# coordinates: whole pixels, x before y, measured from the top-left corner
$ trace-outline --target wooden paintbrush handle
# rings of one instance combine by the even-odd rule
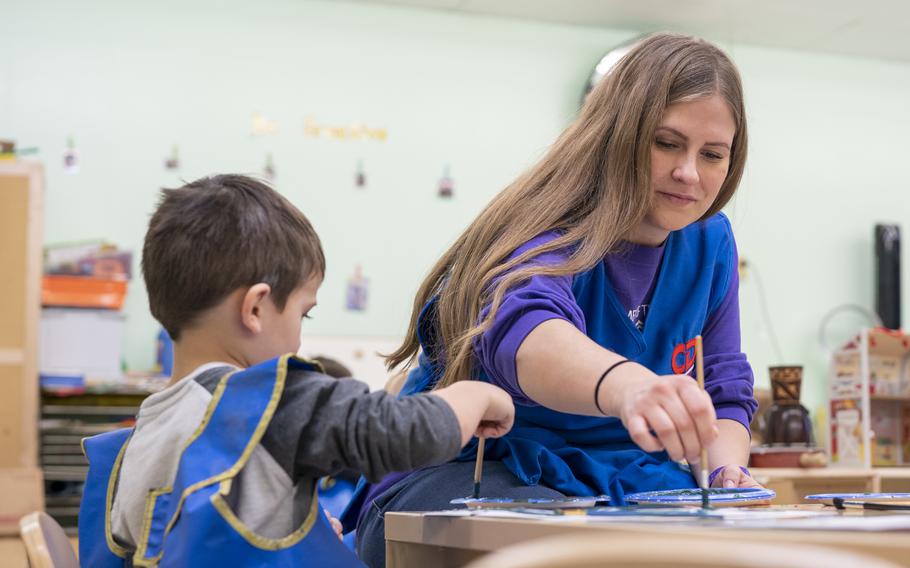
[[[704,369],[703,352],[702,335],[697,335],[695,339],[695,353],[696,377],[699,388],[703,391],[705,390],[704,383]],[[707,449],[703,447],[700,456],[700,483],[703,489],[708,489],[708,470]]]
[[[484,458],[485,441],[485,437],[481,436],[478,439],[477,456],[475,465],[474,478],[474,483],[479,483],[481,479],[482,473],[482,466]]]

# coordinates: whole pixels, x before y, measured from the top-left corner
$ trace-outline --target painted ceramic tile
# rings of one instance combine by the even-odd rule
[[[346,309],[352,311],[365,311],[367,308],[369,279],[363,276],[361,266],[356,265],[352,276],[348,279],[346,293]]]
[[[910,493],[827,493],[823,494],[818,494],[808,495],[804,498],[808,500],[825,501],[830,501],[835,498],[839,498],[847,500],[858,500],[870,502],[873,501],[880,501],[884,502],[898,500],[910,500]]]
[[[70,137],[67,142],[67,148],[65,151],[63,159],[63,168],[65,173],[70,174],[77,174],[79,171],[79,158],[78,153],[75,148],[73,137]]]
[[[438,196],[442,198],[450,198],[453,196],[454,188],[454,183],[450,175],[449,166],[445,164],[443,174],[439,181],[438,188]]]
[[[357,161],[357,168],[355,174],[355,187],[360,189],[365,188],[366,184],[366,176],[365,174],[362,160]]]
[[[701,505],[702,493],[700,489],[677,489],[673,490],[655,491],[627,495],[626,500],[631,503],[643,504],[674,505]],[[741,504],[749,502],[771,501],[777,495],[774,491],[762,488],[713,488],[708,490],[710,503],[714,505],[733,504]]]
[[[477,499],[469,497],[454,499],[449,502],[455,505],[462,505],[472,508],[534,508],[553,509],[576,508],[588,508],[609,503],[609,496],[600,496],[598,497],[568,497],[561,499],[537,498],[523,499],[501,498],[490,497]]]
[[[276,177],[276,172],[275,168],[272,154],[268,153],[266,157],[266,161],[265,165],[263,169],[263,177],[270,182],[274,182]]]
[[[180,163],[178,147],[174,145],[169,156],[165,158],[164,163],[165,169],[169,171],[177,171],[180,167]]]

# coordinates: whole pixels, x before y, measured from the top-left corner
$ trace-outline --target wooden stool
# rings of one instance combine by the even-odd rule
[[[60,525],[51,517],[43,512],[34,512],[20,519],[20,535],[25,545],[29,562],[32,568],[79,568],[78,560],[68,537]]]

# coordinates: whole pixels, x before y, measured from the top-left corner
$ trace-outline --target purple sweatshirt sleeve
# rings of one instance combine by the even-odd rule
[[[491,325],[475,342],[475,352],[481,367],[492,383],[506,390],[517,404],[528,406],[539,406],[522,391],[517,379],[516,358],[518,349],[529,333],[540,324],[551,319],[564,319],[585,333],[584,316],[572,293],[572,276],[555,277],[537,275],[507,291]],[[566,249],[540,255],[519,266],[534,264],[552,265],[566,261],[569,253]],[[534,238],[514,252],[511,259],[530,249],[543,244],[557,237],[556,232],[549,232]],[[489,305],[481,311],[481,318],[485,317],[489,310]]]
[[[730,419],[740,422],[747,430],[757,406],[753,393],[753,373],[745,354],[741,350],[741,338],[738,289],[739,285],[738,268],[738,254],[731,236],[731,250],[732,260],[727,291],[723,299],[716,309],[708,315],[703,332],[705,379],[705,387],[714,404],[718,419]]]

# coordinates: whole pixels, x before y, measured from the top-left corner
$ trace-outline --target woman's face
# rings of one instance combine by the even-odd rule
[[[721,97],[715,95],[691,101],[673,104],[667,107],[655,133],[651,148],[651,209],[629,238],[632,242],[654,246],[661,244],[671,231],[680,229],[698,220],[712,205],[727,175],[735,130],[735,123],[728,105]]]

